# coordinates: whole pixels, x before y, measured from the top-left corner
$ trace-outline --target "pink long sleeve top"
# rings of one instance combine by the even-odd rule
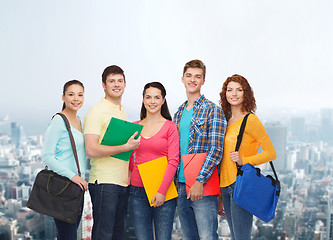
[[[142,180],[137,166],[140,164],[159,158],[165,156],[167,157],[168,163],[166,171],[162,182],[159,188],[158,192],[165,195],[168,188],[172,181],[179,164],[179,135],[177,127],[175,123],[171,121],[167,120],[163,125],[161,129],[153,136],[149,138],[141,137],[140,146],[138,149],[134,150],[129,162],[131,173],[131,185],[139,187],[143,187]],[[138,124],[140,121],[134,122]]]

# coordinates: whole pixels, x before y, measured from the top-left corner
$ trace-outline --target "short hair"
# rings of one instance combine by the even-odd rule
[[[112,74],[122,74],[124,78],[124,80],[126,83],[125,76],[123,69],[116,65],[112,65],[107,67],[106,67],[103,72],[102,75],[102,81],[105,85],[106,84],[106,80],[109,75]]]
[[[164,100],[165,100],[163,104],[161,107],[161,114],[164,118],[169,120],[172,121],[172,118],[169,111],[166,99],[165,99],[166,95],[166,91],[163,85],[159,82],[149,82],[151,83],[147,83],[144,87],[143,94],[143,99],[145,95],[147,89],[151,87],[159,89],[161,91],[161,95]],[[147,113],[147,111],[143,103],[142,103],[140,115],[140,118],[141,120],[145,118]]]
[[[229,102],[227,101],[226,96],[227,87],[230,82],[235,82],[240,84],[243,90],[243,102],[241,110],[244,112],[248,112],[253,113],[256,111],[256,100],[255,100],[253,91],[247,80],[243,76],[236,74],[235,74],[230,77],[227,78],[223,85],[222,90],[220,93],[220,104],[223,111],[227,120],[229,120],[231,116],[231,106]]]
[[[203,79],[205,79],[206,72],[206,68],[205,64],[200,60],[196,59],[190,61],[185,64],[183,72],[183,77],[185,73],[188,68],[198,68],[202,69],[203,73]]]

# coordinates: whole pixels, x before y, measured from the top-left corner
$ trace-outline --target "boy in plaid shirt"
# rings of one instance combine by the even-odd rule
[[[178,173],[178,195],[177,206],[183,233],[185,239],[190,240],[204,239],[205,240],[218,240],[218,235],[217,233],[218,223],[217,217],[218,213],[218,206],[217,195],[203,196],[203,186],[210,177],[216,167],[221,161],[223,150],[223,142],[227,124],[222,109],[201,95],[201,88],[205,81],[206,68],[202,61],[198,60],[192,60],[184,66],[182,81],[186,90],[187,100],[179,108],[174,117],[174,121],[177,125],[180,135],[180,165]],[[189,190],[188,197],[186,194],[186,189],[184,172],[183,167],[182,155],[187,154],[193,154],[195,153],[207,153],[207,156],[197,177],[195,182]]]

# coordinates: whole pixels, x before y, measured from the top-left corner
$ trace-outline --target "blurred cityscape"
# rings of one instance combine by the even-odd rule
[[[326,108],[321,110],[317,118],[313,119],[308,115],[294,117],[286,115],[284,119],[276,121],[265,120],[261,118],[277,152],[277,158],[274,162],[282,188],[275,219],[268,223],[262,221],[255,218],[253,225],[252,239],[316,239],[320,240],[333,239],[333,204],[332,200],[333,194],[332,178],[333,160],[333,109]],[[45,166],[41,159],[41,152],[43,141],[43,133],[36,136],[26,136],[22,124],[7,117],[0,119],[0,239],[22,240],[29,239],[56,239],[56,230],[52,218],[36,213],[25,207],[36,175]],[[84,210],[79,232],[79,239],[86,240],[90,239],[92,224],[91,200],[86,192]],[[219,216],[219,239],[230,239],[228,225],[225,218]],[[173,232],[173,240],[182,239],[180,223],[176,213]],[[129,226],[126,231],[127,239],[136,239],[128,217]],[[260,166],[264,174],[272,174],[268,163]],[[89,168],[86,175],[89,176]]]

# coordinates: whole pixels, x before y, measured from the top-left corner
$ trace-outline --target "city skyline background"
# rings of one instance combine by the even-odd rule
[[[43,136],[52,115],[61,110],[62,103],[61,98],[63,84],[70,79],[78,79],[83,82],[86,88],[84,107],[78,113],[81,118],[104,95],[101,85],[101,73],[107,65],[117,64],[125,70],[127,87],[122,101],[131,121],[138,120],[143,87],[147,82],[160,81],[166,86],[168,104],[172,115],[186,98],[185,90],[181,82],[183,66],[188,60],[201,59],[207,66],[206,82],[202,89],[207,98],[217,103],[222,84],[228,76],[237,73],[246,77],[253,88],[257,102],[258,109],[257,113],[272,141],[278,157],[274,162],[282,188],[275,219],[267,224],[255,219],[253,229],[253,239],[279,239],[284,237],[299,239],[319,239],[332,238],[333,200],[333,103],[331,95],[333,71],[333,47],[332,2],[328,0],[303,0],[273,2],[264,0],[240,1],[215,0],[203,2],[198,0],[170,1],[108,1],[66,0],[50,1],[35,0],[27,1],[10,1],[0,0],[0,72],[1,76],[0,103],[0,237],[9,236],[31,239],[53,239],[57,232],[52,220],[36,214],[25,207],[35,176],[45,166],[41,158]],[[92,221],[91,202],[87,199],[80,229],[83,239],[89,239]],[[219,236],[228,240],[229,232],[226,220],[222,218],[219,227]],[[174,221],[173,240],[181,239],[181,227],[177,216]],[[264,173],[272,174],[269,164],[259,166]],[[128,239],[133,239],[133,230],[130,226],[127,231]]]
[[[258,114],[270,119],[283,118],[285,114],[319,114],[320,108],[333,108],[333,103],[331,95],[333,71],[333,29],[332,2],[328,0],[318,1],[305,0],[270,2],[260,0],[250,1],[213,1],[205,2],[197,1],[114,1],[65,1],[47,2],[39,0],[27,1],[10,1],[0,0],[0,68],[1,72],[0,105],[0,119],[8,117],[23,126],[27,135],[31,135],[44,133],[51,116],[62,108],[61,96],[63,83],[71,79],[78,79],[84,83],[86,90],[84,107],[79,112],[79,116],[84,117],[88,109],[100,100],[104,94],[101,85],[101,74],[106,66],[114,64],[121,66],[125,71],[127,83],[123,101],[130,120],[138,120],[143,86],[148,82],[159,81],[165,85],[169,107],[172,115],[181,103],[186,100],[185,90],[181,82],[183,66],[188,60],[201,59],[207,66],[206,82],[201,92],[217,104],[220,90],[225,79],[235,73],[241,74],[248,79],[254,91],[258,108]]]

